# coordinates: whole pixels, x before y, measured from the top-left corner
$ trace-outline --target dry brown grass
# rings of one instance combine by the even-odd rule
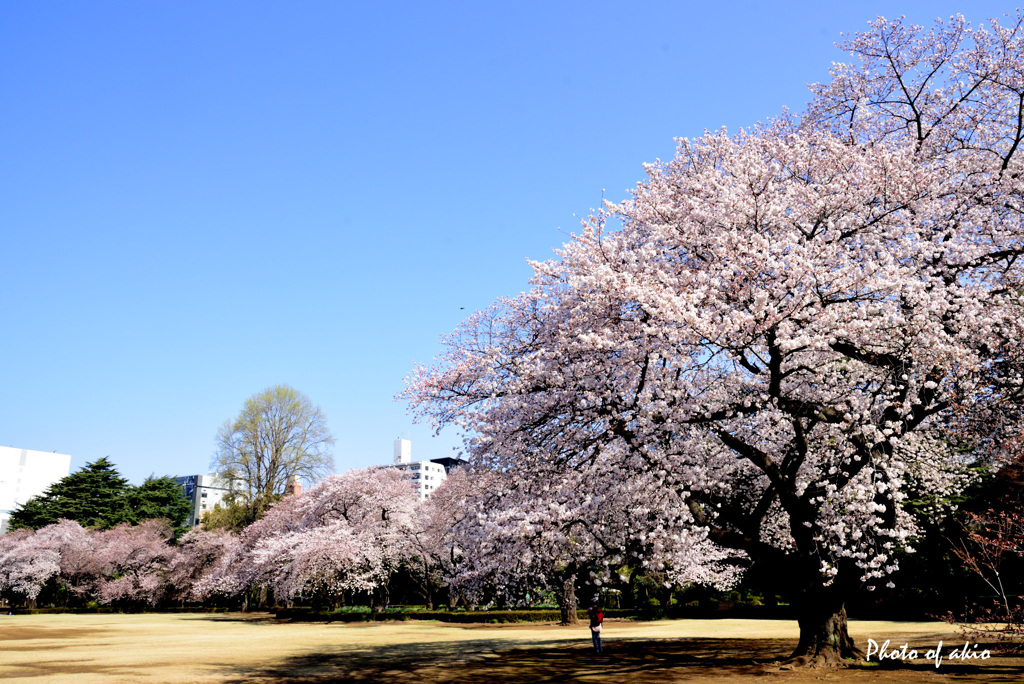
[[[460,625],[426,622],[367,624],[280,623],[265,615],[143,615],[48,615],[0,617],[0,681],[39,684],[50,682],[186,682],[193,684],[220,682],[285,682],[289,684],[356,681],[431,682],[684,682],[712,680],[722,682],[777,681],[791,683],[827,680],[886,682],[1019,682],[1024,681],[1024,659],[1003,657],[962,665],[918,663],[895,668],[877,666],[836,671],[778,671],[778,661],[794,648],[798,632],[794,621],[685,620],[644,623],[609,621],[605,632],[606,653],[599,658],[592,654],[587,627],[566,628],[553,625]],[[942,639],[947,647],[963,641],[950,626],[940,623],[854,622],[850,628],[861,646],[869,637],[928,649]]]

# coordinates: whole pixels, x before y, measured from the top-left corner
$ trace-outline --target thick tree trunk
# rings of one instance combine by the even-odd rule
[[[379,588],[371,593],[371,612],[382,612],[388,607],[390,600],[389,590],[386,583]]]
[[[799,609],[798,620],[800,631],[800,641],[787,664],[794,666],[814,667],[833,667],[846,664],[847,659],[862,659],[864,654],[848,634],[847,615],[843,602],[832,597],[823,597],[819,594],[805,596]]]
[[[257,588],[257,599],[256,601],[258,610],[266,610],[268,606],[268,588],[264,585]]]
[[[433,583],[430,574],[430,565],[425,561],[423,562],[424,590],[428,610],[433,610],[434,606],[434,598]]]
[[[849,635],[845,603],[859,585],[859,570],[851,562],[841,561],[837,572],[826,586],[820,570],[821,558],[811,550],[773,565],[779,573],[771,583],[780,588],[787,587],[796,609],[800,633],[799,643],[785,665],[786,669],[797,667],[822,668],[844,666],[855,660],[862,660],[865,656]],[[799,547],[813,548],[814,541],[803,526],[791,521],[791,529]]]
[[[576,574],[574,572],[568,574],[563,581],[562,587],[559,596],[559,603],[562,625],[574,625],[578,624],[577,609],[577,601],[575,591]]]

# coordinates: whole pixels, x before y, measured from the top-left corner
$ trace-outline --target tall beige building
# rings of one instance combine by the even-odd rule
[[[43,494],[48,487],[69,474],[71,455],[7,447],[0,447],[0,535],[7,531],[10,515],[19,505],[23,504],[30,498]]]

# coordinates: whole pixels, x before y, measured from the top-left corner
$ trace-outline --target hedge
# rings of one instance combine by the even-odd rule
[[[473,611],[409,610],[391,610],[373,613],[365,612],[328,612],[302,608],[292,608],[276,610],[275,616],[279,619],[301,622],[309,621],[330,622],[360,622],[420,620],[432,620],[456,623],[499,623],[522,622],[556,622],[560,620],[560,613],[556,610],[513,610]]]
[[[318,611],[308,608],[280,608],[275,613],[276,618],[298,622],[367,622],[421,620],[433,620],[452,623],[508,623],[531,622],[560,622],[561,616],[560,611],[548,609],[455,611],[433,610],[397,610],[390,608],[382,612],[340,612]],[[635,610],[619,609],[603,609],[605,618],[642,619],[658,619],[653,615],[649,616]],[[580,619],[586,620],[586,612],[582,609],[577,612]]]
[[[55,614],[126,614],[149,613],[230,613],[232,609],[225,607],[176,607],[158,608],[154,607],[128,608],[108,606],[93,606],[89,607],[67,608],[61,607],[17,608],[10,608],[6,611],[16,615]]]

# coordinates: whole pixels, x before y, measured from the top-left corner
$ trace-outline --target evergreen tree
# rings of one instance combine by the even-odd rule
[[[31,499],[13,513],[10,520],[10,529],[23,528],[37,529],[64,519],[77,521],[84,527],[107,529],[130,520],[127,498],[130,488],[127,480],[121,476],[109,460],[103,457],[53,484],[43,495]]]
[[[134,525],[148,519],[161,518],[169,520],[178,535],[184,531],[184,525],[191,511],[191,504],[183,495],[182,487],[169,476],[147,478],[142,485],[135,487],[120,475],[112,463],[105,456],[69,475],[51,486],[43,495],[30,499],[13,513],[10,520],[11,529],[23,528],[36,529],[55,523],[62,519],[73,520],[87,528],[109,529],[126,522]]]
[[[150,475],[141,486],[130,488],[127,498],[130,523],[136,524],[147,519],[162,518],[168,520],[175,529],[176,537],[184,532],[184,526],[190,515],[192,508],[191,502],[184,496],[183,486],[169,476],[157,477]]]
[[[32,497],[14,511],[9,519],[9,529],[13,530],[21,528],[37,529],[53,522],[51,508],[45,500],[47,494],[37,497]]]

